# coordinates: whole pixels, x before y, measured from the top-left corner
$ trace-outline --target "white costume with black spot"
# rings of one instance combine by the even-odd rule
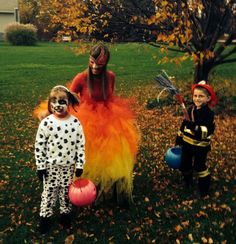
[[[35,154],[37,169],[38,170],[46,169],[48,174],[44,181],[44,182],[40,212],[40,216],[45,217],[50,217],[53,213],[53,208],[56,202],[59,195],[60,211],[61,214],[68,214],[71,210],[71,205],[68,199],[68,188],[73,178],[75,168],[78,169],[82,169],[85,161],[85,141],[82,127],[78,119],[71,115],[65,119],[59,119],[52,114],[41,121],[37,132],[35,144]]]

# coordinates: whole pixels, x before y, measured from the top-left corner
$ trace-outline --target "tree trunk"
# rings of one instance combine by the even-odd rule
[[[197,83],[203,80],[207,82],[208,82],[208,77],[210,72],[213,67],[213,60],[205,60],[201,63],[199,62],[194,65],[194,83]]]

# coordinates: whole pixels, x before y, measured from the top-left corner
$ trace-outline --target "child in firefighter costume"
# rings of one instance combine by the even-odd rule
[[[82,173],[85,160],[85,142],[83,130],[79,120],[75,116],[68,114],[68,106],[71,105],[73,106],[78,103],[77,96],[72,94],[66,87],[60,86],[56,86],[51,90],[48,102],[48,108],[50,115],[43,119],[40,124],[37,133],[35,143],[35,155],[38,177],[43,183],[43,189],[40,210],[40,230],[41,234],[45,234],[49,230],[50,224],[50,219],[53,214],[53,208],[56,204],[57,198],[59,198],[60,208],[60,221],[63,227],[66,229],[70,228],[70,220],[71,204],[68,198],[68,188],[73,179],[74,173],[78,178]]]
[[[184,120],[181,126],[176,139],[176,145],[182,145],[182,156],[180,169],[183,175],[184,180],[188,189],[193,183],[193,169],[197,172],[198,178],[198,184],[200,195],[203,197],[208,195],[210,184],[210,173],[206,165],[207,155],[211,148],[210,145],[211,138],[215,128],[214,119],[214,112],[210,109],[215,106],[217,102],[217,98],[214,92],[213,88],[204,81],[199,82],[199,83],[192,86],[192,94],[193,104],[188,110],[190,120]]]
[[[88,69],[76,75],[69,86],[69,90],[78,94],[80,98],[80,105],[74,109],[72,107],[70,112],[78,118],[81,122],[84,130],[86,142],[86,162],[82,176],[91,180],[97,185],[97,198],[94,204],[97,204],[112,197],[119,205],[128,206],[132,202],[133,180],[133,170],[139,143],[140,136],[139,131],[136,125],[134,115],[130,108],[132,104],[130,99],[125,99],[114,96],[115,76],[113,72],[107,70],[107,65],[110,55],[108,48],[102,44],[97,44],[91,48],[90,52]]]

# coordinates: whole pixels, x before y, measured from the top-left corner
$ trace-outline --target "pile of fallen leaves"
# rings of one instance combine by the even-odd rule
[[[10,103],[4,105],[5,109],[2,119],[2,130],[1,134],[2,142],[1,153],[2,157],[1,168],[1,230],[3,243],[131,243],[235,243],[235,232],[236,198],[235,177],[236,147],[235,142],[236,116],[220,114],[216,116],[216,129],[212,142],[212,149],[208,158],[208,165],[212,174],[212,182],[210,196],[204,199],[200,199],[197,187],[197,182],[192,190],[186,190],[183,185],[180,172],[169,168],[164,161],[164,155],[167,149],[174,145],[176,134],[182,120],[181,111],[177,103],[173,101],[173,105],[163,106],[149,110],[146,105],[149,98],[155,98],[156,92],[152,86],[136,88],[132,95],[140,102],[135,108],[138,125],[142,134],[142,138],[134,172],[134,204],[128,209],[122,209],[114,203],[106,202],[97,207],[93,206],[79,209],[73,208],[73,228],[70,233],[63,231],[58,223],[58,211],[54,215],[51,231],[44,237],[40,236],[37,229],[40,198],[42,187],[35,174],[34,149],[34,139],[38,124],[31,116],[32,106],[26,103],[19,106]]]

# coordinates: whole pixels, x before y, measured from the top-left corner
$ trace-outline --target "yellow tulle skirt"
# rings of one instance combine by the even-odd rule
[[[130,108],[131,101],[127,99],[123,99],[116,97],[107,103],[101,102],[94,103],[82,102],[78,107],[70,108],[70,113],[77,117],[80,121],[83,127],[86,141],[85,148],[86,158],[86,162],[84,166],[84,172],[82,176],[91,180],[105,192],[110,190],[114,183],[117,183],[117,194],[124,193],[131,199],[132,198],[133,182],[133,170],[140,140],[140,135],[139,130],[136,124],[134,115]],[[43,102],[34,110],[34,115],[38,117],[46,107],[45,102]]]

